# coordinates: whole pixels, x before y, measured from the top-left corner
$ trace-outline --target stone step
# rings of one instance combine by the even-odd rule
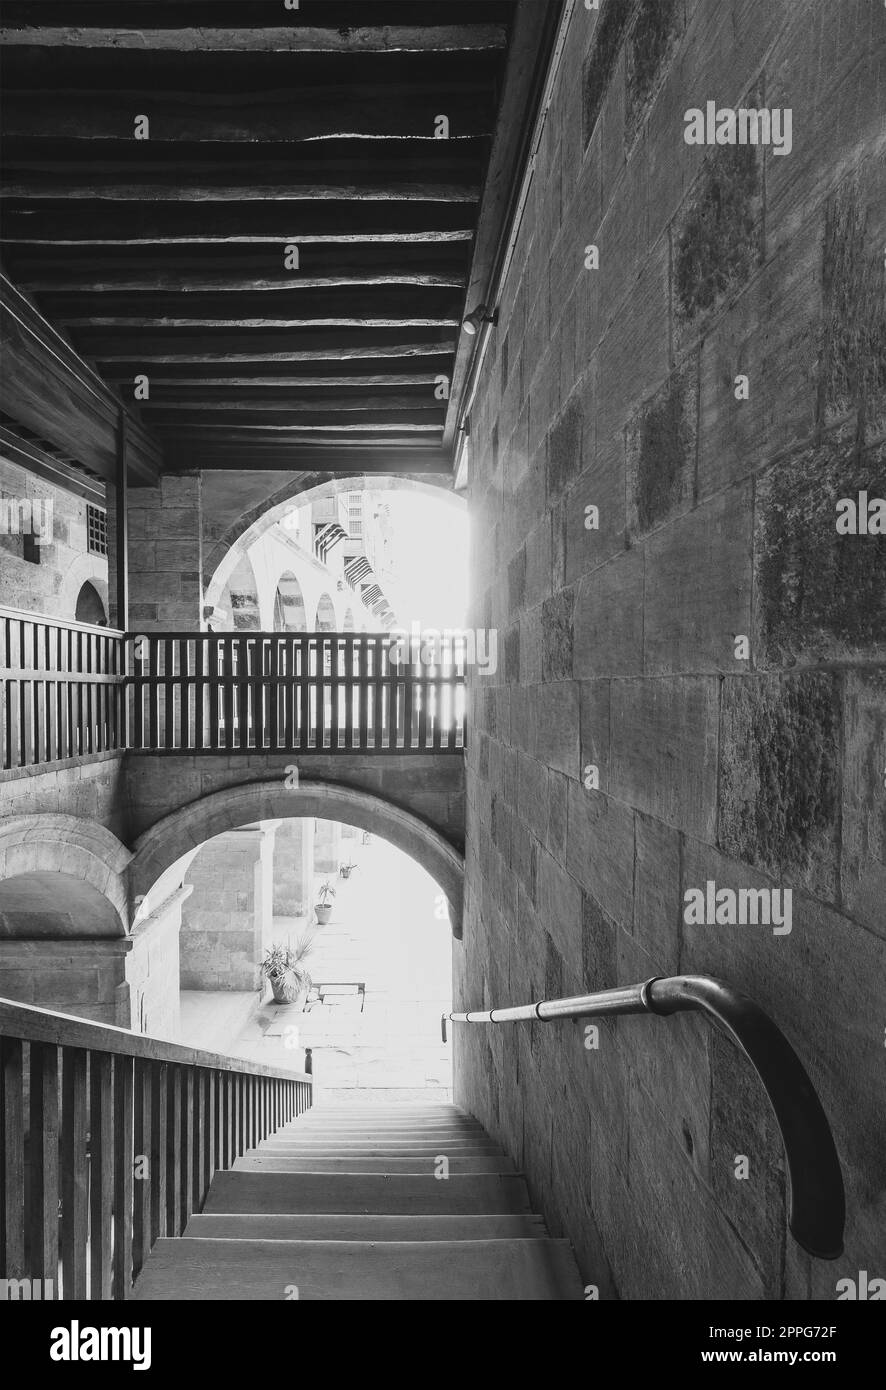
[[[160,1238],[135,1285],[134,1301],[283,1301],[287,1300],[312,1301],[522,1301],[583,1300],[583,1290],[568,1241],[526,1238],[461,1241],[402,1241],[378,1242],[184,1238]]]
[[[531,1214],[526,1181],[521,1174],[456,1174],[444,1182],[429,1175],[400,1174],[396,1175],[335,1173],[330,1174],[241,1171],[218,1171],[213,1178],[203,1209],[207,1213],[375,1214],[380,1215]]]
[[[283,1139],[292,1138],[330,1137],[363,1139],[368,1138],[435,1141],[450,1139],[476,1140],[487,1138],[485,1132],[481,1128],[433,1127],[411,1127],[381,1128],[377,1126],[327,1127],[294,1125],[282,1127],[270,1134],[269,1138]]]
[[[424,1156],[413,1158],[366,1158],[351,1156],[318,1157],[313,1155],[300,1157],[271,1154],[252,1149],[234,1162],[233,1171],[291,1173],[414,1174],[419,1175],[427,1173],[435,1176],[436,1156]],[[448,1162],[448,1173],[456,1174],[513,1173],[514,1166],[511,1160],[502,1156],[459,1157],[440,1155]],[[437,1181],[448,1180],[440,1176]]]
[[[374,1241],[461,1240],[542,1237],[547,1235],[543,1218],[537,1215],[440,1215],[422,1216],[331,1214],[244,1214],[203,1213],[192,1215],[184,1232],[185,1236],[264,1239]]]
[[[293,1157],[333,1157],[398,1158],[435,1157],[442,1153],[449,1157],[502,1156],[500,1148],[490,1145],[479,1146],[458,1144],[436,1145],[371,1145],[352,1143],[344,1145],[331,1141],[312,1144],[296,1144],[277,1141],[265,1141],[256,1147],[263,1154]]]

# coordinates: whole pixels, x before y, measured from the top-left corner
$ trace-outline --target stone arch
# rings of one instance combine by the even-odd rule
[[[453,493],[451,475],[431,475],[421,478],[396,475],[360,475],[335,479],[323,474],[309,474],[293,477],[262,504],[249,510],[224,532],[207,552],[204,578],[207,605],[224,606],[222,596],[239,560],[266,532],[285,518],[295,504],[302,507],[322,497],[355,491],[415,491],[434,496],[441,496],[465,502]]]
[[[274,603],[274,631],[301,632],[307,631],[307,620],[305,600],[301,585],[292,571],[287,571],[278,579]]]
[[[97,626],[107,624],[107,612],[97,589],[92,581],[86,580],[81,587],[76,601],[74,617],[77,622]]]
[[[435,879],[448,900],[453,936],[461,938],[464,867],[463,856],[437,831],[411,813],[375,795],[331,782],[303,781],[298,788],[287,789],[281,779],[231,787],[197,799],[157,822],[136,841],[129,877],[132,896],[145,898],[159,878],[181,857],[182,853],[224,832],[261,821],[312,817],[340,822],[376,833],[415,859]]]
[[[108,566],[106,557],[86,552],[77,555],[62,576],[59,593],[60,616],[69,621],[76,621],[77,604],[82,590],[87,583],[92,586],[100,602],[106,618],[109,612]]]
[[[129,927],[126,872],[133,855],[105,827],[80,817],[56,814],[41,814],[11,818],[0,830],[0,935],[84,938],[126,937]]]
[[[212,623],[216,630],[258,631],[262,628],[257,580],[248,554],[244,553],[239,556],[226,584],[218,605],[224,615],[223,624]]]
[[[337,630],[337,618],[335,604],[329,593],[325,592],[319,596],[314,625],[314,631],[320,632],[324,631],[333,632]]]

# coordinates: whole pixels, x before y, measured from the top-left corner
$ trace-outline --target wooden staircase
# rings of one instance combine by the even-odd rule
[[[213,1178],[201,1213],[192,1216],[181,1238],[159,1238],[136,1283],[135,1300],[582,1300],[583,1290],[569,1242],[549,1238],[541,1218],[531,1212],[525,1179],[475,1120],[453,1105],[406,1105],[314,1109],[280,1129]]]

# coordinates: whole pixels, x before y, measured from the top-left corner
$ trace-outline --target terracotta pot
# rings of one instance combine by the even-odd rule
[[[302,1006],[307,996],[307,987],[303,980],[293,979],[270,979],[273,999],[275,1003],[289,1005],[301,1001]]]
[[[330,920],[333,909],[331,905],[315,905],[315,914],[319,925],[326,925]]]

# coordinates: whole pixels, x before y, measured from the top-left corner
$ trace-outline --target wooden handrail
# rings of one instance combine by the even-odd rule
[[[0,1001],[0,1278],[5,1296],[42,1299],[126,1299],[157,1238],[182,1234],[193,1211],[200,1210],[215,1171],[224,1168],[313,1103],[310,1070],[296,1072],[203,1051],[4,999]]]
[[[0,997],[0,1036],[12,1036],[27,1041],[82,1048],[140,1059],[238,1072],[283,1080],[311,1080],[304,1072],[272,1067],[254,1061],[204,1051],[133,1032],[113,1025],[100,1023]]]

